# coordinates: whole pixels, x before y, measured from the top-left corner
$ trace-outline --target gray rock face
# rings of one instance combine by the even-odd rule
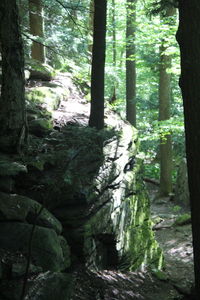
[[[59,182],[56,171],[46,171],[46,178],[51,178],[52,190],[48,205],[55,216],[59,219],[63,226],[63,234],[69,243],[74,257],[80,262],[84,262],[89,266],[97,268],[115,268],[120,267],[130,269],[135,269],[146,264],[152,264],[156,267],[160,268],[162,264],[162,252],[155,240],[151,227],[150,214],[150,206],[147,194],[142,179],[142,160],[136,157],[137,149],[137,132],[127,123],[115,119],[111,120],[112,126],[116,123],[117,132],[113,132],[104,140],[93,130],[86,128],[67,127],[60,133],[63,137],[63,141],[54,144],[57,151],[57,162],[53,156],[50,162],[55,162],[55,169],[59,167]],[[71,148],[66,148],[72,144]]]
[[[88,200],[90,209],[88,214],[90,217],[84,226],[84,252],[87,258],[88,265],[92,265],[101,268],[116,268],[116,266],[123,268],[134,269],[146,264],[153,264],[159,268],[162,264],[162,254],[151,230],[149,208],[149,202],[142,179],[140,178],[141,166],[141,160],[136,158],[137,148],[137,132],[129,125],[125,123],[121,129],[121,135],[108,142],[103,149],[104,156],[104,160],[92,184],[93,188],[92,197]]]

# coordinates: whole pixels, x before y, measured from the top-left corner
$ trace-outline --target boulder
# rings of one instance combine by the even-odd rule
[[[53,79],[52,73],[47,70],[42,70],[44,71],[30,69],[29,71],[30,73],[29,79],[34,80],[36,80],[49,81]]]
[[[55,73],[54,69],[50,66],[46,64],[45,64],[33,59],[29,59],[25,62],[27,63],[26,70],[28,70],[30,72],[29,77],[28,79],[33,80],[39,80],[48,81],[52,80],[55,75]]]
[[[41,118],[37,118],[39,119],[34,119],[29,122],[29,129],[30,133],[35,135],[39,137],[42,137],[46,135],[53,127],[53,125],[51,121],[47,119]]]
[[[64,258],[63,251],[61,247],[61,242],[55,231],[51,229],[38,226],[35,226],[31,243],[31,253],[29,252],[30,240],[32,233],[33,225],[16,222],[1,222],[0,231],[0,247],[13,253],[20,252],[26,256],[31,255],[31,262],[35,265],[41,267],[43,271],[51,270],[52,271],[60,271],[64,269],[69,266],[69,259]]]
[[[56,109],[58,108],[61,101],[68,96],[68,91],[61,87],[56,85],[57,86],[51,86],[49,87],[45,86],[33,87],[26,90],[26,99],[31,102],[33,102],[37,104],[43,104],[43,107],[47,109],[47,111],[51,111]]]
[[[18,161],[13,161],[13,159],[8,156],[1,154],[0,157],[0,176],[16,176],[18,173],[23,172],[27,172],[27,169],[25,165]]]
[[[46,227],[55,230],[56,233],[60,234],[62,230],[61,224],[46,208],[42,208],[42,205],[35,201],[29,198],[20,195],[12,194],[7,194],[0,192],[0,221],[14,221],[27,222],[31,224],[37,224],[35,225]]]

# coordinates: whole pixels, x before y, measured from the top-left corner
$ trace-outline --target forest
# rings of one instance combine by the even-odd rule
[[[2,0],[0,4],[0,220],[0,300],[79,300],[127,300],[131,299],[158,300],[200,300],[200,201],[200,161],[199,157],[200,137],[199,113],[200,109],[200,0]]]

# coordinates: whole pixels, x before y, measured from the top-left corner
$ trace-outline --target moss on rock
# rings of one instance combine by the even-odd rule
[[[92,194],[94,198],[93,202],[96,207],[96,213],[90,218],[85,226],[85,253],[89,260],[88,265],[93,264],[99,266],[105,265],[105,261],[109,259],[110,247],[110,243],[106,241],[106,235],[110,236],[115,242],[112,247],[115,247],[118,253],[118,261],[120,266],[125,264],[127,269],[135,270],[146,265],[151,265],[155,268],[161,269],[163,262],[163,258],[162,251],[156,241],[151,227],[152,223],[150,217],[150,204],[142,178],[142,160],[135,157],[137,152],[137,143],[132,141],[137,141],[137,132],[130,126],[125,123],[118,137],[113,139],[107,143],[103,150],[104,154],[104,161],[93,184],[96,185],[97,192]],[[104,249],[100,255],[98,248]],[[103,242],[98,239],[103,235]]]
[[[177,218],[174,223],[175,226],[180,226],[188,224],[192,223],[191,222],[191,215],[187,213],[183,214],[177,217]]]
[[[55,70],[50,66],[46,64],[42,64],[42,63],[36,60],[32,59],[29,59],[26,61],[27,67],[26,67],[30,73],[29,79],[38,80],[50,81],[55,75]]]
[[[44,109],[45,108],[50,112],[58,108],[59,105],[62,100],[62,99],[67,98],[68,94],[68,92],[61,87],[60,86],[52,87],[42,86],[38,86],[40,87],[35,87],[27,89],[26,94],[26,98],[27,98],[29,102],[33,102],[36,104],[43,104]]]

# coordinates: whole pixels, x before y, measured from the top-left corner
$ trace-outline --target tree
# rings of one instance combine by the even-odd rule
[[[16,4],[16,0],[1,0],[0,5],[0,38],[2,57],[2,84],[0,102],[0,122],[1,126],[0,137],[0,147],[1,151],[14,152],[20,151],[25,139],[26,127],[24,87],[24,64],[23,47],[19,27],[18,8]]]
[[[135,33],[136,11],[136,1],[138,0],[127,0],[127,13],[126,34],[126,119],[134,126],[136,126],[136,75],[135,54]]]
[[[115,74],[116,72],[117,55],[116,42],[116,17],[115,0],[112,0],[111,18],[112,28],[112,58],[113,70]],[[116,99],[116,83],[114,79],[113,81],[113,85],[109,102],[112,103],[114,103]]]
[[[105,58],[105,52],[106,44],[105,40],[106,34],[106,20],[107,0],[94,0],[94,26],[93,39],[92,60],[91,83],[91,106],[89,122],[89,126],[94,127],[101,130],[104,126],[104,80]]]
[[[200,290],[200,216],[200,201],[199,197],[200,193],[200,158],[199,154],[200,144],[200,125],[199,121],[200,105],[200,21],[199,17],[200,13],[200,4],[199,0],[179,0],[179,27],[177,33],[177,39],[180,47],[181,59],[181,70],[180,85],[183,98],[185,123],[186,143],[186,150],[188,169],[188,173],[190,196],[192,223],[194,258],[195,281],[196,289],[196,296],[199,300]]]
[[[36,37],[43,38],[44,36],[44,32],[43,9],[41,0],[29,0],[29,14],[30,32],[31,34]],[[34,59],[39,61],[43,63],[45,62],[45,50],[43,44],[39,42],[33,41],[31,48],[31,57]]]
[[[166,43],[166,39],[163,39],[160,48],[160,53],[159,76],[159,120],[161,121],[170,120],[171,94],[171,74],[169,73],[169,69],[171,66],[171,56],[166,53],[168,46]],[[160,195],[164,196],[168,196],[172,191],[172,143],[171,134],[166,134],[161,138],[160,147],[160,189]],[[170,24],[171,20],[170,19],[175,13],[175,9],[172,7],[167,8],[164,19],[165,24]]]
[[[91,59],[92,47],[92,37],[94,26],[94,0],[90,0],[89,12],[88,19],[88,43],[89,59],[89,63],[91,62],[90,57]]]

